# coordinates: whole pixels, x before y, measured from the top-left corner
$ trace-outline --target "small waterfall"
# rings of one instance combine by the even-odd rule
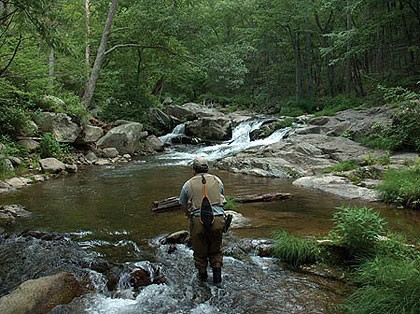
[[[247,149],[252,147],[265,146],[276,143],[285,137],[290,132],[291,128],[279,129],[265,139],[251,141],[250,137],[250,133],[255,130],[259,129],[266,119],[259,119],[255,120],[248,120],[241,123],[236,127],[234,129],[232,133],[232,139],[224,142],[223,143],[210,146],[179,146],[170,148],[167,153],[159,157],[162,160],[164,160],[163,165],[187,165],[197,156],[202,156],[212,161],[217,160],[234,155]],[[181,134],[179,133],[174,133],[185,129],[185,125],[184,125],[171,133],[161,137],[161,140],[171,139]]]
[[[171,143],[172,139],[185,135],[185,124],[179,124],[174,128],[172,132],[163,136],[159,137],[159,139],[165,143]]]

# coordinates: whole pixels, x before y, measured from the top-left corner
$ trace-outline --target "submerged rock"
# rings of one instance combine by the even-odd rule
[[[29,280],[23,283],[15,290],[9,294],[0,298],[0,312],[5,314],[10,313],[30,314],[37,313],[47,313],[57,305],[69,303],[76,297],[81,296],[85,291],[81,285],[76,279],[72,273],[62,272],[54,275],[40,278],[33,280]]]

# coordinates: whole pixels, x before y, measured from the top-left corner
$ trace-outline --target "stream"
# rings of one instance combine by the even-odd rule
[[[218,289],[211,285],[200,285],[196,279],[191,250],[183,245],[177,245],[177,250],[169,255],[167,246],[158,244],[162,235],[188,228],[188,222],[180,210],[154,214],[150,209],[151,202],[179,194],[182,184],[191,177],[192,171],[188,163],[198,154],[214,160],[237,153],[249,147],[274,143],[288,134],[289,129],[280,130],[264,140],[249,141],[249,131],[260,126],[260,121],[242,123],[235,129],[232,141],[217,145],[202,147],[175,145],[164,154],[140,159],[129,164],[86,168],[76,174],[66,176],[11,193],[0,195],[0,204],[21,204],[34,214],[29,218],[21,220],[7,228],[7,232],[19,233],[30,230],[64,234],[67,240],[89,253],[115,263],[140,263],[148,261],[158,265],[167,279],[167,284],[154,284],[143,288],[136,294],[126,293],[116,296],[109,293],[100,274],[94,272],[89,274],[94,280],[96,291],[57,309],[54,313],[336,313],[336,305],[342,301],[348,289],[342,282],[289,271],[272,259],[250,255],[244,259],[225,255],[223,271],[223,289]],[[326,235],[332,226],[331,216],[339,205],[363,205],[372,206],[384,216],[392,229],[404,232],[411,240],[418,237],[419,214],[412,211],[403,211],[380,203],[368,204],[358,201],[341,199],[325,193],[296,187],[291,184],[291,180],[249,176],[216,170],[211,172],[219,176],[224,182],[226,195],[233,196],[273,192],[285,192],[293,194],[291,199],[277,202],[253,204],[242,204],[235,209],[251,220],[251,226],[231,230],[227,236],[229,243],[245,238],[268,238],[275,230],[284,229],[294,234],[309,237]],[[25,262],[15,261],[16,277],[27,280],[28,265],[48,262],[59,270],[66,262],[59,245],[47,247],[38,240],[24,245],[21,236],[7,240],[0,245],[2,261],[12,259],[11,254],[20,255],[8,249],[13,241],[22,246],[21,252],[36,252],[25,255]],[[40,269],[37,274],[49,273],[47,269]],[[120,277],[120,289],[127,288]],[[177,129],[175,133],[180,134],[183,130]],[[7,291],[7,286],[0,291]]]

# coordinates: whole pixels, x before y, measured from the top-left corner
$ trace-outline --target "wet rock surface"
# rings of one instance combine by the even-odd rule
[[[72,273],[62,272],[57,274],[32,280],[26,281],[20,285],[11,293],[0,298],[0,312],[5,314],[10,313],[20,313],[24,314],[43,313],[47,313],[57,305],[69,303],[75,298],[81,296],[85,290]]]
[[[0,224],[2,223],[11,222],[15,221],[18,218],[25,218],[30,216],[31,214],[30,212],[26,210],[23,206],[19,205],[4,205],[0,206]]]

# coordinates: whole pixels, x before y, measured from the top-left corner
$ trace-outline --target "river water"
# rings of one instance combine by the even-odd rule
[[[145,288],[136,296],[116,298],[107,293],[103,286],[95,293],[90,294],[66,307],[64,312],[109,313],[336,313],[335,305],[342,301],[346,288],[342,283],[313,276],[294,273],[279,266],[274,259],[250,256],[244,260],[231,257],[224,258],[223,290],[209,285],[200,286],[195,278],[191,250],[180,244],[174,254],[168,254],[166,246],[156,245],[161,235],[188,228],[187,220],[180,210],[154,214],[150,209],[152,202],[179,194],[182,185],[192,174],[190,167],[185,165],[191,156],[198,153],[197,148],[179,147],[178,151],[160,156],[144,158],[128,164],[83,169],[77,174],[65,176],[21,190],[0,196],[0,204],[21,204],[33,213],[31,218],[22,220],[8,228],[15,233],[30,230],[65,233],[80,246],[112,262],[131,263],[147,260],[152,261],[160,266],[168,279],[167,284],[152,285]],[[339,205],[367,205],[359,201],[348,201],[321,192],[294,187],[289,180],[248,176],[221,171],[212,171],[224,180],[226,195],[231,196],[273,192],[285,192],[293,194],[291,199],[277,202],[253,204],[243,204],[234,209],[251,219],[251,226],[229,231],[235,238],[268,238],[274,230],[285,229],[293,234],[312,237],[326,235],[332,226],[331,216]],[[410,238],[418,238],[420,217],[417,212],[399,210],[379,203],[368,205],[373,206],[388,220],[390,228],[403,232]],[[226,146],[216,149],[200,148],[200,154],[211,156],[232,154]]]

